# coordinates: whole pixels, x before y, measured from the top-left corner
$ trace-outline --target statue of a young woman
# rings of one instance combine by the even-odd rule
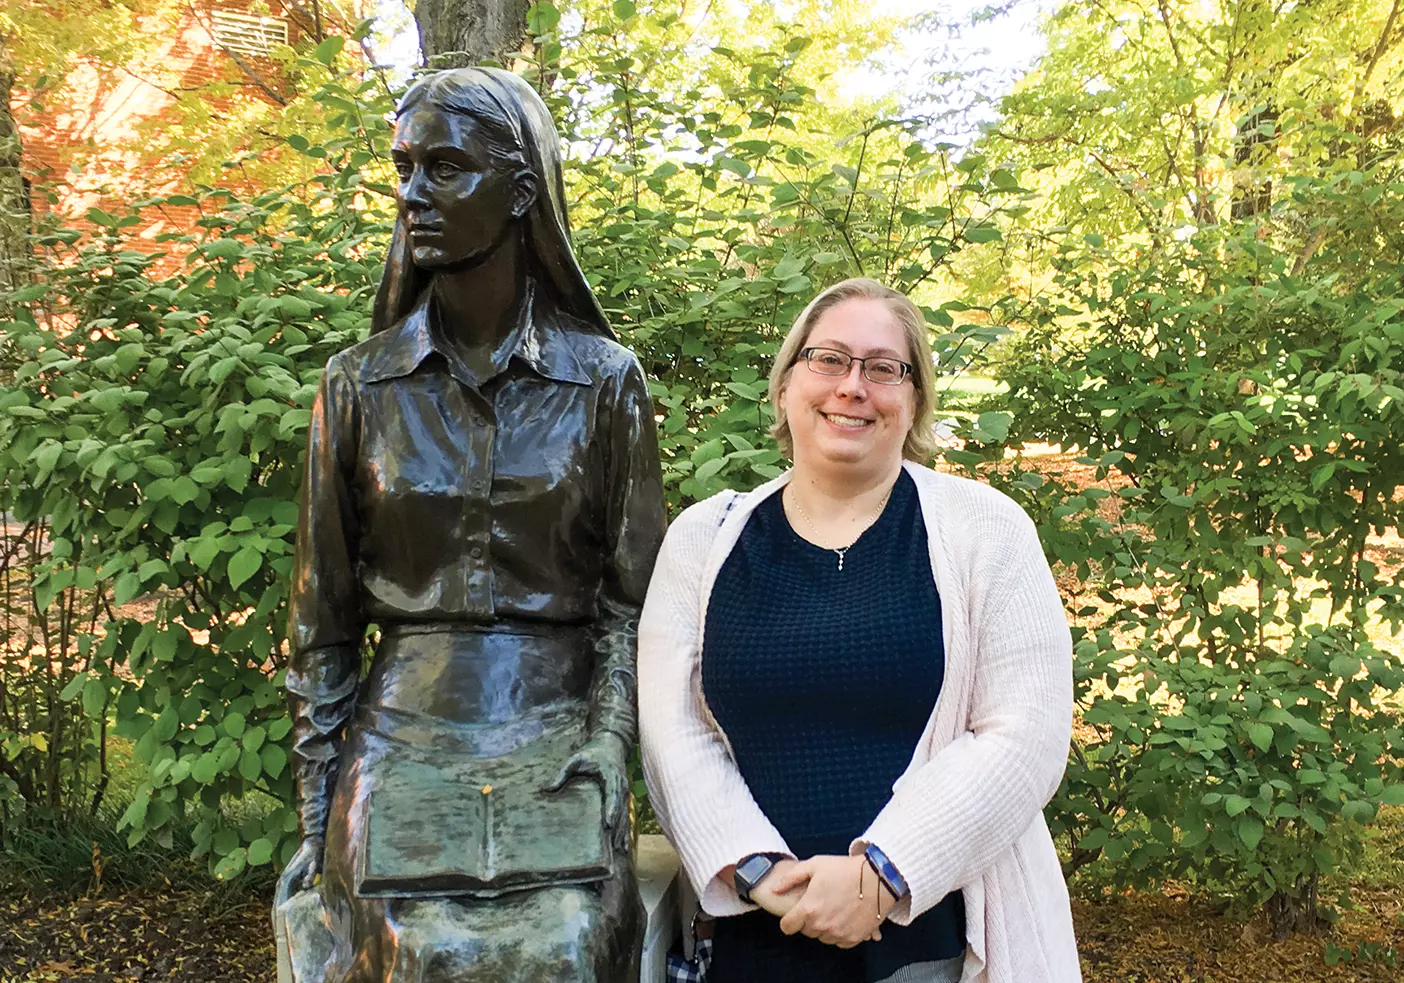
[[[627,761],[635,728],[635,622],[665,524],[652,406],[638,362],[615,341],[569,246],[557,134],[545,107],[527,83],[506,71],[463,69],[429,75],[409,90],[399,107],[393,143],[399,216],[370,339],[330,359],[313,412],[292,592],[290,693],[303,843],[282,876],[279,897],[313,891],[322,941],[295,960],[299,983],[539,983],[636,979],[642,915],[629,858]],[[369,672],[361,679],[361,639],[372,622],[381,634]],[[307,921],[289,921],[294,950]]]

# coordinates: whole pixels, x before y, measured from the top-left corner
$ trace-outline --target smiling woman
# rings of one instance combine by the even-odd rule
[[[1066,758],[1072,718],[1071,644],[1061,602],[1031,522],[1012,501],[984,484],[930,471],[933,368],[923,315],[908,298],[871,280],[854,279],[830,287],[804,310],[780,349],[769,380],[777,440],[793,460],[793,470],[744,496],[725,492],[688,509],[669,527],[639,626],[641,741],[651,800],[707,911],[717,916],[708,983],[1070,983],[1080,978],[1067,892],[1041,809],[1058,785]]]

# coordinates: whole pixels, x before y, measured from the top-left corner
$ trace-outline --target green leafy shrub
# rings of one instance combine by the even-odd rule
[[[14,521],[41,526],[49,548],[33,579],[36,618],[71,607],[77,595],[103,612],[101,631],[75,632],[79,659],[58,698],[79,701],[88,720],[130,739],[147,775],[119,820],[131,846],[148,837],[170,848],[175,828],[193,828],[194,848],[221,878],[286,855],[296,843],[286,738],[289,728],[281,685],[286,595],[306,424],[322,367],[329,355],[364,337],[388,225],[377,194],[362,189],[360,168],[372,161],[385,127],[349,131],[314,148],[336,168],[304,186],[245,199],[218,188],[139,204],[140,209],[197,205],[203,214],[195,231],[162,237],[183,258],[174,272],[158,257],[131,248],[133,217],[88,213],[102,231],[84,241],[63,229],[37,237],[44,279],[19,291],[16,317],[4,329],[16,367],[0,395],[0,453],[6,461],[2,505]],[[333,103],[363,95],[332,84],[318,94]],[[125,605],[145,595],[156,604],[140,617]],[[263,798],[237,816],[221,804]]]
[[[1099,248],[1068,249],[1060,259],[1059,304],[1014,347],[1005,367],[1017,435],[1079,447],[1106,486],[1038,499],[1039,478],[1001,477],[1039,512],[1048,541],[1068,544],[1091,588],[1076,648],[1083,730],[1064,786],[1052,809],[1055,829],[1069,838],[1070,868],[1100,860],[1104,876],[1123,884],[1180,876],[1228,890],[1250,904],[1266,904],[1278,933],[1315,927],[1320,880],[1359,855],[1362,829],[1382,803],[1402,803],[1399,692],[1404,680],[1397,639],[1404,612],[1400,576],[1385,577],[1366,554],[1366,536],[1398,526],[1404,506],[1395,495],[1404,478],[1404,304],[1396,230],[1404,200],[1388,175],[1356,172],[1331,181],[1300,182],[1271,220],[1211,228],[1136,261],[1115,262]],[[1114,515],[1097,515],[1095,498],[1115,500]]]

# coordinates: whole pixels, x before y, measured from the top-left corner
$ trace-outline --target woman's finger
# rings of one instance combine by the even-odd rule
[[[796,904],[780,921],[780,930],[787,935],[793,935],[805,929],[808,912],[801,904]]]
[[[811,876],[810,871],[804,862],[795,862],[790,864],[777,864],[776,868],[766,877],[765,882],[768,889],[774,894],[784,894],[797,887],[807,884]]]

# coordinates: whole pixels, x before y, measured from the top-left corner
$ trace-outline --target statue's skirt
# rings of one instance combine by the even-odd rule
[[[579,808],[563,808],[564,799],[539,795],[584,739],[593,651],[586,628],[500,624],[479,630],[458,626],[415,626],[385,630],[345,740],[327,834],[321,896],[334,940],[326,983],[630,983],[636,979],[643,914],[629,857],[593,835],[600,814],[599,785],[577,777],[567,790]]]

